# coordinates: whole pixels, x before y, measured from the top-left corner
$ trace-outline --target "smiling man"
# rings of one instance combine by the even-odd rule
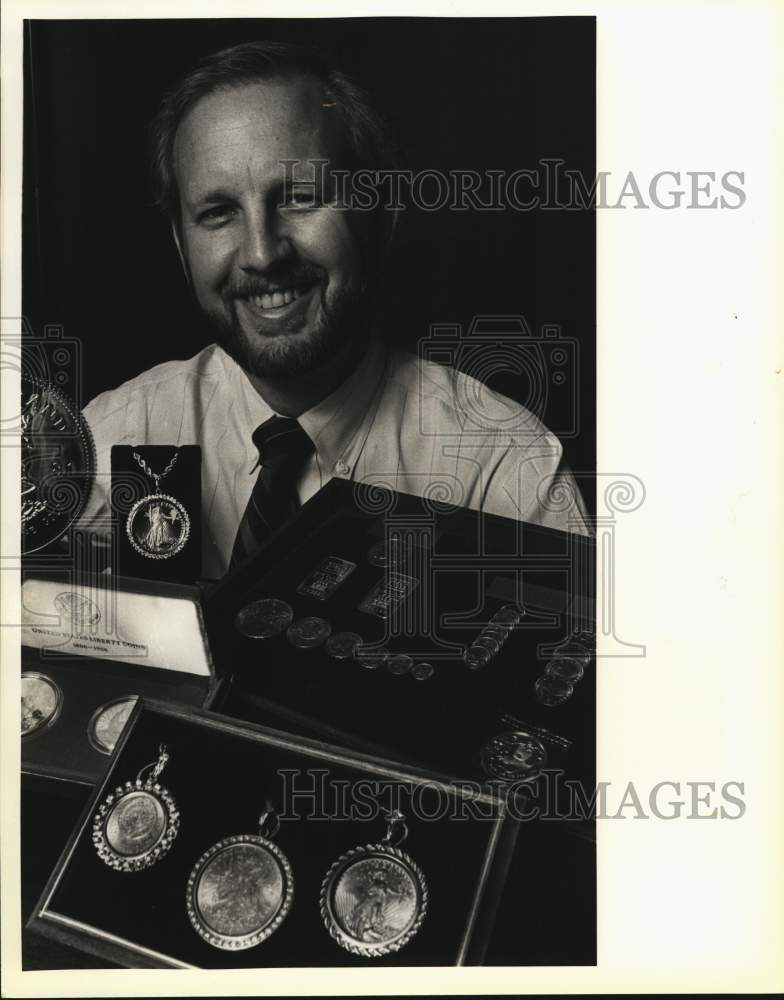
[[[523,406],[483,388],[466,375],[401,352],[379,334],[374,313],[385,257],[394,232],[395,214],[382,205],[366,213],[341,205],[330,183],[332,170],[386,170],[393,165],[393,141],[363,90],[308,51],[277,43],[250,43],[212,55],[166,97],[152,127],[154,180],[158,202],[168,215],[187,281],[217,340],[190,360],[162,364],[92,401],[84,411],[98,444],[98,482],[85,523],[97,528],[107,520],[110,447],[114,444],[202,446],[203,575],[215,579],[252,553],[275,527],[334,476],[376,483],[419,495],[434,494],[453,503],[566,530],[588,533],[583,503],[556,438]],[[481,394],[481,408],[470,405]]]

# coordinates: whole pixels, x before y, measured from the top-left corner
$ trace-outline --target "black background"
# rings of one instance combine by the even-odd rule
[[[595,19],[562,17],[514,19],[376,19],[43,21],[26,22],[24,232],[24,312],[34,331],[55,323],[82,343],[81,403],[161,361],[190,357],[212,340],[189,296],[166,222],[151,204],[146,161],[146,129],[162,95],[203,55],[230,44],[261,38],[302,41],[323,46],[343,69],[369,88],[397,130],[406,169],[534,170],[542,158],[558,158],[590,180],[595,172]],[[383,306],[388,328],[401,344],[413,349],[433,324],[460,324],[465,330],[476,315],[522,314],[534,334],[545,324],[556,324],[579,345],[579,359],[570,377],[580,385],[576,435],[563,436],[572,419],[555,397],[544,414],[545,423],[560,436],[574,471],[590,475],[595,467],[595,233],[593,211],[548,210],[487,212],[423,211],[410,206],[402,213]],[[490,385],[525,403],[528,389],[518,377],[496,373]],[[581,488],[592,511],[592,490],[581,474]]]

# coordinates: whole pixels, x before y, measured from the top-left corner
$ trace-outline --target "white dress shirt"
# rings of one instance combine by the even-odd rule
[[[547,526],[587,534],[591,532],[580,493],[563,459],[561,443],[526,409],[458,371],[373,343],[358,367],[336,391],[297,418],[316,446],[297,484],[302,503],[334,477],[352,479]],[[83,411],[95,438],[97,457],[96,484],[80,526],[102,534],[109,530],[110,452],[112,445],[201,445],[202,461],[203,577],[217,579],[227,571],[235,537],[259,471],[252,432],[274,412],[255,390],[241,367],[215,344],[188,360],[163,363],[92,400]]]

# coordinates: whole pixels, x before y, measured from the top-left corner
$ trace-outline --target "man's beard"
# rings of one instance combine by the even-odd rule
[[[285,278],[280,284],[296,285],[304,278],[316,281],[319,300],[319,315],[308,333],[282,330],[274,335],[260,333],[249,336],[243,330],[236,309],[236,297],[263,293],[263,286],[258,287],[252,282],[228,288],[222,294],[223,309],[219,313],[203,311],[214,332],[217,343],[247,372],[260,378],[284,378],[312,372],[327,364],[343,348],[369,335],[370,297],[365,281],[353,281],[334,295],[328,304],[326,272],[308,265]]]

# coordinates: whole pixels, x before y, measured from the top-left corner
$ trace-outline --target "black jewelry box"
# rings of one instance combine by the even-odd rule
[[[233,666],[234,682],[216,707],[226,715],[275,726],[462,779],[482,780],[499,776],[487,767],[487,744],[509,732],[543,733],[548,766],[562,768],[590,789],[594,781],[595,671],[590,653],[571,697],[560,705],[544,705],[537,697],[534,684],[574,629],[593,629],[594,539],[334,478],[252,559],[222,581],[205,603],[205,619],[216,658]],[[249,638],[234,625],[237,614],[247,604],[261,598],[278,598],[292,606],[294,617],[316,616],[329,622],[333,632],[350,631],[435,668],[429,679],[417,680],[411,671],[395,676],[383,665],[370,671],[351,658],[336,660],[326,647],[296,649],[283,633],[265,639]],[[482,669],[470,670],[461,655],[498,610],[510,603],[521,604],[526,611],[498,653]],[[413,580],[412,589],[386,620],[360,610],[367,597],[385,578],[389,568],[377,565],[385,544],[397,543],[404,556],[391,570]],[[313,588],[310,575],[332,557],[354,566],[342,582]]]
[[[122,735],[106,777],[91,797],[30,919],[31,930],[127,967],[242,968],[304,966],[399,966],[481,964],[492,930],[495,909],[519,828],[496,796],[472,794],[417,771],[260,726],[238,723],[205,710],[139,701]],[[320,910],[321,883],[332,863],[352,849],[382,841],[387,807],[399,808],[406,816],[409,837],[400,846],[423,872],[428,896],[428,908],[417,934],[399,951],[372,959],[345,951],[329,934]],[[205,850],[227,837],[258,832],[259,814],[271,804],[281,820],[273,841],[289,860],[294,878],[293,904],[286,918],[267,940],[246,950],[223,950],[210,945],[192,927],[185,904],[189,873]],[[180,827],[167,855],[140,872],[118,871],[101,861],[92,837],[94,816],[109,794],[155,761],[163,744],[170,758],[158,780],[176,803]]]
[[[129,698],[142,697],[208,707],[228,680],[215,670],[203,622],[200,591],[192,586],[106,576],[38,571],[25,577],[22,588],[23,610],[21,664],[23,684],[22,713],[28,712],[29,731],[22,734],[22,772],[94,785],[106,769],[120,723],[110,717]],[[45,704],[36,706],[36,694]],[[50,719],[45,718],[56,702]]]

